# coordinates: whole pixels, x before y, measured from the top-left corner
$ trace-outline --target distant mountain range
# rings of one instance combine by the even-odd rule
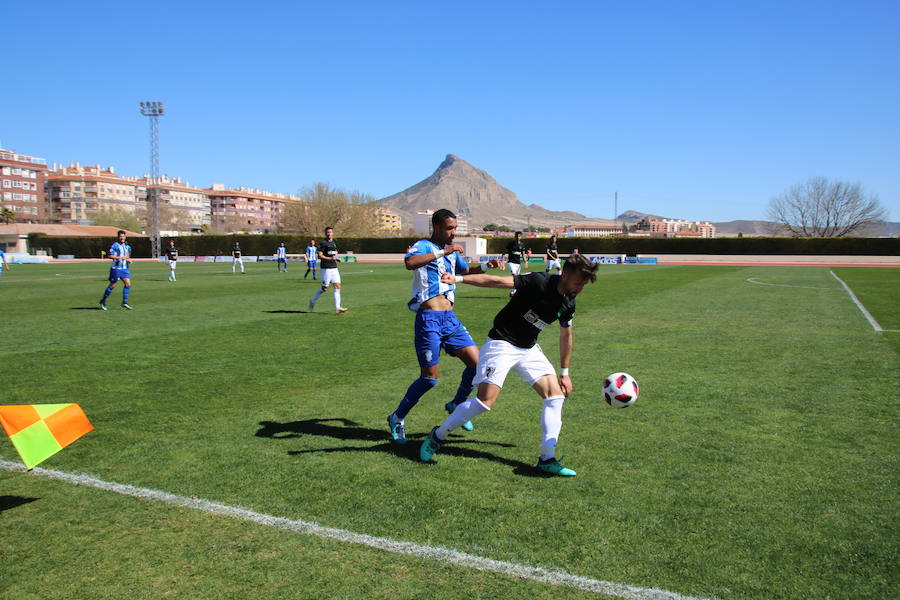
[[[551,227],[579,224],[603,224],[624,223],[631,226],[646,217],[673,218],[627,210],[614,219],[591,218],[575,211],[551,211],[536,204],[526,205],[519,200],[515,193],[499,184],[491,175],[452,154],[448,154],[435,171],[429,177],[402,191],[378,201],[400,214],[406,227],[412,223],[412,217],[417,211],[447,208],[459,215],[467,217],[471,228],[480,228],[489,223],[523,228],[529,225]],[[767,221],[736,220],[724,222],[714,222],[719,236],[727,236],[740,234],[750,236],[771,235],[780,228],[777,223]],[[891,222],[885,224],[885,232],[876,235],[900,235],[900,223]]]

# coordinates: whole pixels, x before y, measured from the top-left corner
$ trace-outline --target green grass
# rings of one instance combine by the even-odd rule
[[[566,402],[560,452],[579,475],[572,480],[538,478],[532,468],[538,449],[540,400],[512,374],[494,410],[476,420],[476,432],[454,435],[434,466],[415,461],[417,442],[397,450],[388,443],[384,420],[418,372],[412,347],[412,314],[406,308],[410,275],[398,265],[343,265],[345,315],[335,316],[330,292],[320,298],[315,315],[303,312],[316,286],[296,266],[286,275],[267,264],[251,264],[246,275],[232,275],[228,264],[180,264],[178,284],[167,283],[163,265],[137,264],[130,312],[117,309],[122,289],[115,290],[108,313],[93,310],[104,287],[105,265],[19,265],[0,282],[4,319],[0,380],[4,403],[79,402],[97,429],[42,466],[244,507],[257,511],[407,541],[448,547],[499,560],[553,567],[592,578],[716,598],[894,598],[897,588],[897,392],[900,386],[896,333],[875,333],[826,268],[609,266],[578,300],[572,373],[575,392]],[[130,597],[261,598],[584,597],[585,593],[392,555],[0,470],[0,494],[37,500],[0,512],[4,529],[2,598]],[[885,328],[900,329],[900,269],[834,269]],[[453,396],[462,366],[451,358],[443,362],[440,385],[423,398],[406,422],[414,443],[444,418],[443,403]],[[466,287],[459,293],[458,314],[479,343],[505,300],[503,291]],[[614,411],[600,401],[602,376],[619,369],[632,373],[643,388],[635,407]],[[558,361],[556,326],[546,330],[540,342],[553,363]],[[14,459],[12,444],[2,441],[0,457]]]

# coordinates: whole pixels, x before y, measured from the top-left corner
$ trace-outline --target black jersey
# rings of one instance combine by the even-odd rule
[[[241,258],[241,250],[239,247],[235,247],[232,251],[232,256],[235,258]]]
[[[536,344],[539,333],[548,325],[558,319],[563,327],[569,327],[575,312],[575,297],[559,295],[557,289],[561,275],[549,275],[538,271],[530,274],[513,276],[516,293],[494,319],[493,327],[488,334],[491,339],[502,339],[520,348],[531,348]]]
[[[520,264],[524,253],[526,249],[522,243],[513,241],[508,244],[507,247],[508,262],[516,264]]]
[[[556,243],[549,243],[547,246],[546,255],[548,260],[558,260],[558,252]]]
[[[169,247],[166,251],[168,258],[168,260],[176,260],[178,252],[176,248],[174,247]]]
[[[329,258],[323,259],[320,266],[322,269],[337,268],[337,260],[333,257],[336,257],[338,253],[336,243],[333,241],[324,240],[319,244],[318,251],[320,253],[324,256]]]

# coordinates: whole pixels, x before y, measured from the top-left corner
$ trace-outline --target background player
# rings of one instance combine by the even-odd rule
[[[561,267],[559,259],[557,241],[557,237],[554,233],[551,237],[546,249],[546,254],[545,259],[546,263],[545,272],[549,273],[552,268],[557,269],[557,274],[561,273]]]
[[[455,297],[455,284],[440,282],[442,274],[482,272],[482,266],[470,268],[462,256],[463,248],[453,242],[457,226],[457,216],[448,209],[441,209],[432,214],[432,234],[430,238],[417,241],[408,251],[404,259],[406,268],[413,271],[412,288],[413,296],[407,306],[416,313],[414,328],[414,344],[420,368],[420,376],[409,387],[396,409],[386,418],[393,441],[400,444],[405,443],[405,418],[421,397],[437,384],[440,364],[439,354],[442,348],[449,354],[460,359],[465,366],[455,398],[444,406],[451,414],[458,404],[466,400],[471,390],[477,362],[478,350],[471,336],[456,316],[453,308]],[[472,423],[463,423],[464,428],[471,431]]]
[[[316,242],[313,238],[309,243],[305,250],[305,254],[307,263],[307,269],[304,275],[304,280],[309,274],[312,271],[314,281],[316,279],[318,259],[318,249],[316,245]]]
[[[537,467],[547,473],[563,476],[575,476],[576,472],[561,465],[554,455],[562,424],[561,416],[564,398],[572,392],[572,383],[568,373],[573,348],[572,321],[575,311],[575,298],[588,283],[596,280],[597,264],[591,264],[584,256],[576,255],[566,262],[560,276],[537,272],[513,277],[485,275],[442,276],[442,282],[459,281],[480,287],[515,288],[519,291],[496,316],[486,342],[480,349],[475,383],[479,386],[476,396],[460,404],[444,423],[433,429],[420,448],[420,458],[424,461],[430,460],[450,431],[478,415],[491,409],[497,399],[509,370],[514,370],[543,398],[543,408],[540,421],[542,432],[541,452]],[[538,334],[557,318],[560,323],[560,374],[556,378],[553,367],[537,343]]]
[[[0,276],[2,276],[5,270],[9,271],[9,264],[6,258],[6,253],[4,249],[0,249]]]
[[[276,263],[277,269],[280,273],[282,270],[287,273],[287,262],[285,242],[281,242],[276,249]]]
[[[232,265],[232,272],[235,273],[236,265],[239,265],[241,273],[245,274],[244,267],[241,256],[241,251],[240,247],[239,242],[235,242],[234,246],[231,253],[233,258]]]
[[[325,227],[325,239],[318,248],[317,256],[321,263],[322,271],[321,288],[317,290],[313,297],[309,302],[309,311],[313,312],[317,299],[327,290],[329,285],[333,285],[335,313],[341,314],[349,310],[341,306],[341,280],[337,265],[339,258],[336,244],[333,238],[333,227]]]
[[[130,257],[132,249],[130,245],[126,243],[126,232],[122,230],[118,230],[118,241],[112,244],[106,256],[112,260],[109,276],[109,283],[100,302],[100,306],[101,310],[107,310],[106,301],[119,280],[123,280],[123,293],[122,308],[129,310],[134,309],[128,303],[131,285],[130,278],[130,265],[132,261]]]
[[[176,282],[176,271],[178,252],[175,246],[175,240],[170,240],[166,253],[169,267],[169,273],[168,280],[172,282]]]

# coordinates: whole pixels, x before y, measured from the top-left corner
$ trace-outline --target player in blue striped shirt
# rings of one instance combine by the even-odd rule
[[[131,256],[132,247],[126,243],[126,232],[122,230],[118,230],[118,241],[112,244],[106,256],[112,260],[109,276],[109,283],[100,302],[100,310],[107,310],[106,301],[118,281],[122,280],[124,285],[123,292],[122,308],[129,310],[134,309],[128,303],[131,285],[130,278],[130,264],[132,263]]]
[[[304,280],[309,274],[312,271],[314,281],[317,277],[318,251],[315,240],[311,240],[305,250],[305,254],[308,267],[304,276]]]
[[[277,269],[280,273],[282,270],[287,273],[287,262],[285,242],[280,242],[276,250],[276,256],[277,258],[276,263]]]
[[[476,371],[478,348],[470,335],[454,313],[455,285],[440,282],[442,273],[482,273],[482,266],[469,267],[462,256],[463,248],[453,242],[457,225],[456,215],[447,209],[441,209],[432,214],[432,237],[418,241],[410,248],[404,259],[406,269],[414,271],[412,285],[413,297],[408,304],[409,309],[416,312],[414,331],[414,344],[420,367],[420,376],[410,385],[395,411],[386,418],[393,441],[399,444],[405,443],[405,418],[422,396],[438,383],[441,347],[447,353],[460,359],[465,365],[455,397],[444,406],[451,414],[457,405],[465,401],[472,390],[472,382]],[[471,431],[472,423],[465,423],[464,428]]]

